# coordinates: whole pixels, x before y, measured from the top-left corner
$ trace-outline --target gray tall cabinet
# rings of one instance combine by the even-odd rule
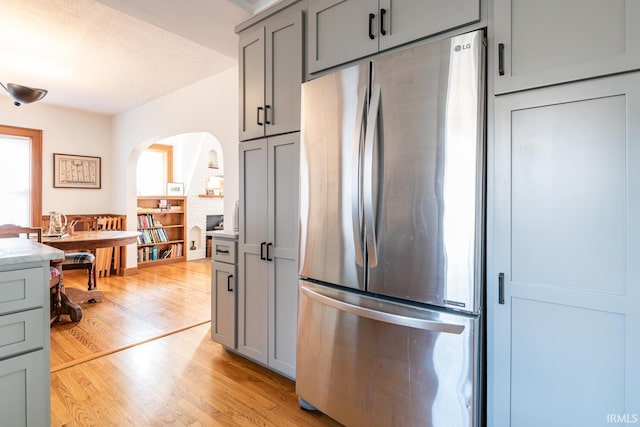
[[[560,2],[531,2],[512,0],[494,0],[493,51],[494,129],[489,148],[489,203],[487,287],[488,323],[488,426],[595,426],[636,421],[640,411],[640,262],[640,108],[640,5],[637,1],[567,0]]]
[[[292,133],[260,140],[242,143],[240,149],[240,186],[241,190],[240,219],[238,311],[238,351],[290,377],[295,377],[295,361],[297,305],[297,246],[299,133]]]
[[[303,41],[302,11],[304,2],[287,1],[287,6],[271,16],[256,21],[239,32],[240,54],[240,159],[240,189],[237,306],[237,351],[242,354],[291,378],[295,378],[297,299],[298,176],[300,113],[300,89],[303,73],[302,45]]]

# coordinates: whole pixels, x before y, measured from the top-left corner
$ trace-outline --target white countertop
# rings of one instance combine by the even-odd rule
[[[214,238],[237,239],[238,239],[239,233],[238,231],[224,230],[214,230],[210,231],[206,231],[206,236],[210,236]]]
[[[10,265],[15,264],[33,262],[47,261],[64,258],[64,252],[58,249],[24,238],[0,238],[0,266]]]

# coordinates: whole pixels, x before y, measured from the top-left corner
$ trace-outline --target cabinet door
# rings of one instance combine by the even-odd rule
[[[40,350],[0,361],[0,403],[1,425],[8,426],[42,427],[50,425],[50,398],[49,361],[48,350]]]
[[[516,0],[495,0],[493,9],[495,27],[495,91],[500,93],[576,80],[640,68],[640,3],[636,0],[544,0],[538,1]],[[504,75],[500,75],[499,43],[504,45],[503,63]]]
[[[296,354],[297,298],[298,197],[299,132],[269,139],[268,163],[269,173],[268,183],[269,187],[269,250],[268,255],[269,267],[269,366],[292,378],[295,378]]]
[[[302,12],[296,9],[295,13],[284,16],[269,22],[266,26],[266,64],[265,127],[267,135],[273,135],[296,131],[300,129],[300,95],[302,79]]]
[[[311,0],[308,6],[308,28],[307,47],[308,68],[311,73],[372,54],[378,51],[378,0]],[[369,19],[372,13],[373,18]]]
[[[211,291],[211,339],[217,342],[232,349],[236,349],[236,305],[237,277],[235,265],[216,262],[212,262]]]
[[[380,0],[379,43],[380,51],[416,40],[444,31],[480,20],[480,0],[404,0],[400,1]]]
[[[640,342],[637,338],[640,334],[640,263],[631,260],[640,260],[640,123],[640,73],[628,74],[498,97],[495,104],[495,145],[490,163],[490,178],[488,246],[488,426],[603,425],[610,415],[640,414]],[[504,275],[503,303],[500,302],[500,274]]]
[[[267,306],[268,294],[268,263],[266,259],[266,245],[268,241],[267,178],[267,144],[265,139],[240,144],[240,175],[239,240],[238,322],[238,352],[263,363],[267,364],[268,322]]]
[[[264,136],[264,95],[264,66],[265,62],[264,27],[260,26],[242,33],[239,37],[239,56],[240,104],[239,131],[241,140],[257,138]]]

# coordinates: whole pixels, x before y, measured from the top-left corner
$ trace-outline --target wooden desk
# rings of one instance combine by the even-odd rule
[[[113,247],[121,247],[121,259],[124,259],[124,246],[137,243],[138,231],[103,230],[105,231],[77,231],[70,235],[65,237],[42,237],[42,243],[65,251],[78,250],[92,250],[100,248]],[[63,288],[62,302],[63,308],[63,314],[68,314],[72,315],[72,320],[78,320],[82,317],[81,310],[77,304],[87,302],[101,302],[104,298],[104,293],[96,289],[97,283],[94,283],[94,289],[87,291],[75,288]],[[122,274],[121,270],[118,274]]]

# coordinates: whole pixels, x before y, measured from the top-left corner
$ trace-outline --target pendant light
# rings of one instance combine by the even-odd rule
[[[43,89],[33,88],[26,86],[13,83],[8,83],[6,86],[0,82],[0,84],[8,93],[14,101],[14,105],[18,106],[38,101],[44,98],[48,92],[47,90]]]

